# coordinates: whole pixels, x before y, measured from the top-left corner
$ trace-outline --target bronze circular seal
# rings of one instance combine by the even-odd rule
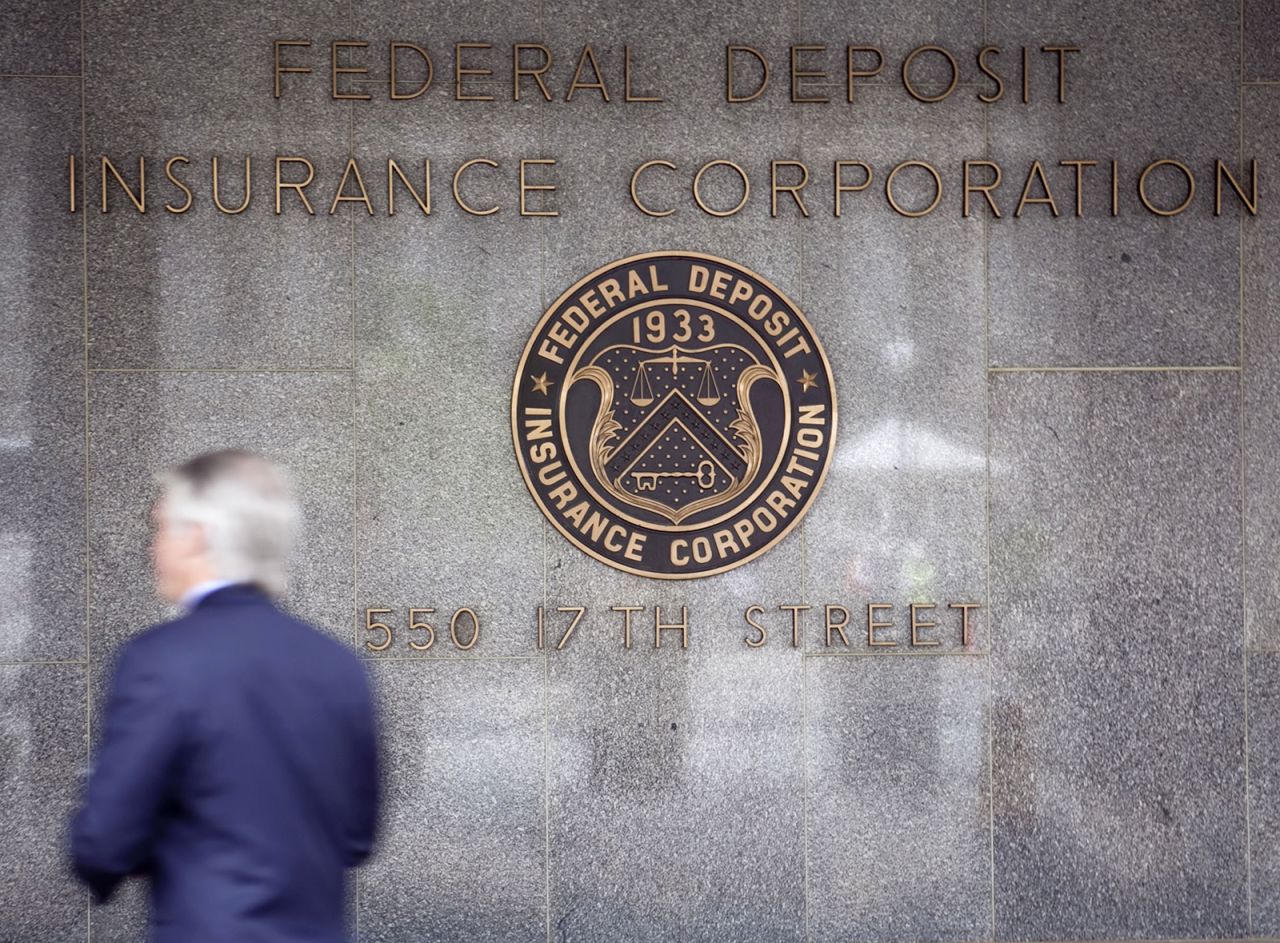
[[[517,369],[512,396],[512,430],[517,459],[526,484],[543,513],[569,541],[598,560],[625,571],[662,579],[692,578],[727,571],[759,555],[783,538],[811,506],[828,469],[837,427],[836,402],[829,363],[809,324],[790,299],[761,276],[724,259],[690,252],[660,252],[623,258],[590,274],[563,293],[544,314],[529,339]]]

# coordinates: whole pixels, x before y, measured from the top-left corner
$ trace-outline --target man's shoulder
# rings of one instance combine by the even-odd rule
[[[230,608],[203,606],[169,620],[151,625],[127,641],[121,651],[121,657],[165,663],[186,662],[198,666],[219,652],[244,655],[252,649],[275,646],[287,647],[289,651],[311,660],[319,659],[363,672],[362,661],[350,648],[317,627],[291,614],[264,597],[259,604]]]
[[[120,657],[133,657],[160,656],[181,646],[185,637],[191,634],[194,628],[191,612],[170,619],[152,624],[129,638],[121,646]]]
[[[201,649],[206,649],[209,633],[201,631],[200,620],[194,618],[197,613],[186,613],[177,617],[153,624],[130,637],[121,645],[115,657],[118,669],[130,668],[135,670],[153,667],[162,667],[167,671],[199,658]]]

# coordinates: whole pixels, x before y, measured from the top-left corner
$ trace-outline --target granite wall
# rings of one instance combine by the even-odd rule
[[[149,593],[145,520],[153,470],[200,450],[237,443],[283,458],[299,477],[309,527],[289,605],[366,656],[380,695],[386,758],[386,818],[379,852],[351,883],[353,927],[360,941],[1026,941],[1280,937],[1280,320],[1280,5],[1273,0],[887,2],[411,3],[0,1],[0,792],[0,941],[140,940],[146,913],[138,885],[96,910],[67,874],[63,844],[114,649],[165,612]],[[802,526],[762,558],[725,575],[674,585],[625,575],[585,557],[543,521],[515,468],[509,398],[517,357],[545,305],[581,276],[621,256],[683,248],[728,257],[771,279],[799,304],[828,349],[840,398],[840,434],[828,482]],[[1020,177],[1031,160],[1121,159],[1127,174],[1119,213],[959,213],[959,161],[986,158]],[[436,163],[432,213],[367,214],[361,204],[270,212],[272,155],[305,152],[330,187],[347,159]],[[189,214],[133,210],[118,187],[101,213],[96,160],[105,153],[134,181],[140,153],[156,182],[169,155],[224,156],[237,200],[239,158],[255,157],[254,206],[238,217],[216,212],[203,185]],[[930,651],[825,645],[822,606],[892,602],[900,641],[908,603],[976,602],[973,639]],[[638,58],[637,94],[665,90],[662,104],[602,103],[598,94],[512,103],[501,69],[513,41],[545,41],[561,93],[582,42],[591,40],[615,83],[624,41]],[[834,159],[925,160],[947,169],[945,204],[929,217],[900,217],[867,191],[833,217],[825,171]],[[983,45],[1075,44],[1068,102],[1057,103],[1052,70],[1032,74],[1031,100],[981,104],[972,55]],[[693,167],[725,156],[744,165],[756,186],[746,210],[723,220],[697,211],[684,188]],[[1133,170],[1157,158],[1183,159],[1199,176],[1198,198],[1177,218],[1147,213],[1133,198]],[[963,57],[962,87],[937,105],[912,100],[893,72],[907,50],[933,42]],[[414,101],[389,101],[383,47],[394,38],[437,50],[437,90]],[[472,39],[495,44],[494,102],[453,102],[448,44]],[[776,81],[749,107],[723,102],[724,44],[749,43],[772,57]],[[786,90],[789,43],[828,43],[831,105],[793,105]],[[520,217],[510,171],[521,157],[555,157],[559,218]],[[630,169],[650,157],[672,160],[687,176],[658,192],[680,209],[662,220],[638,215],[626,192]],[[327,42],[369,39],[368,102],[329,99]],[[802,158],[815,170],[812,215],[768,210],[768,161]],[[1207,200],[1217,160],[1262,164],[1259,215]],[[409,607],[435,607],[439,643],[420,653],[401,629],[382,653],[368,649],[367,608],[403,627]],[[503,164],[469,192],[504,204],[494,217],[469,216],[450,200],[448,169],[479,155]],[[271,96],[271,39],[312,38],[316,72]],[[887,69],[845,104],[839,66],[846,42],[883,46]],[[565,649],[536,649],[534,608],[588,607]],[[690,645],[652,648],[653,606],[689,609]],[[479,613],[481,638],[464,651],[444,631],[459,606]],[[769,644],[749,649],[743,609],[764,605]],[[633,649],[621,647],[621,605],[640,606]],[[68,212],[68,156],[78,158],[80,207]],[[783,604],[807,604],[798,649]]]

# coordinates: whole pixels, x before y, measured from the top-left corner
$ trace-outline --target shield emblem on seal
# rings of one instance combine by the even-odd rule
[[[569,379],[569,385],[590,380],[600,389],[600,402],[590,436],[590,465],[598,481],[619,502],[656,513],[676,525],[695,513],[732,501],[751,485],[760,469],[762,457],[761,432],[751,404],[750,390],[756,382],[783,383],[775,371],[744,346],[731,343],[655,347],[622,342],[601,350]]]

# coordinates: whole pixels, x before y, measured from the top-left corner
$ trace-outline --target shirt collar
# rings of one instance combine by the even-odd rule
[[[180,602],[187,611],[194,610],[199,603],[206,597],[216,591],[235,584],[235,581],[222,579],[215,579],[202,582],[194,586],[182,595]]]

